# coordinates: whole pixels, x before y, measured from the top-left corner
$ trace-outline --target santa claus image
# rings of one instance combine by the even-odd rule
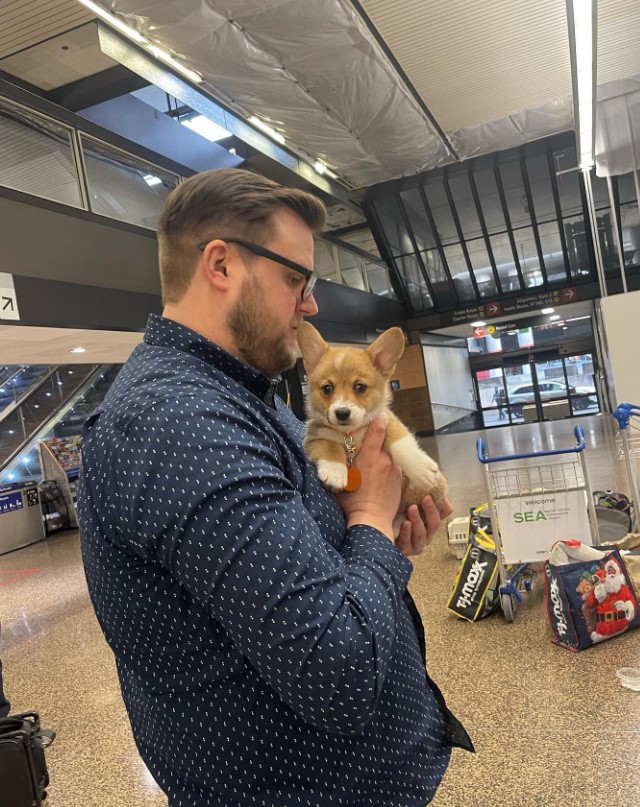
[[[614,558],[610,558],[606,561],[604,569],[596,572],[597,581],[589,598],[589,603],[595,607],[596,613],[595,629],[591,632],[590,637],[594,643],[599,642],[625,631],[634,617],[636,612],[635,600],[633,594],[625,584],[625,579],[621,569]]]

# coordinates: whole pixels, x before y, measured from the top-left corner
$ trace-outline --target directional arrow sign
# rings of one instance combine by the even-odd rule
[[[15,290],[13,275],[9,273],[0,273],[0,320],[19,320],[20,318],[16,293]]]
[[[487,303],[487,314],[490,316],[494,316],[499,314],[501,310],[500,303]]]
[[[577,289],[574,287],[562,290],[562,295],[563,301],[571,301],[577,299]]]

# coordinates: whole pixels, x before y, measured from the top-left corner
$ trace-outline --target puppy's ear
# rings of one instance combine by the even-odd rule
[[[316,367],[322,356],[329,347],[315,327],[304,321],[298,326],[297,335],[298,344],[303,358],[305,368],[309,373]]]
[[[403,330],[397,327],[394,327],[382,333],[369,347],[367,351],[376,369],[384,375],[387,376],[391,374],[404,351],[405,345],[405,340]]]

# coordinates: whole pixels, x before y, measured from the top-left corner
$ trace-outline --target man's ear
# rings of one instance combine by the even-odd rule
[[[310,373],[318,364],[322,356],[329,347],[315,327],[308,322],[302,321],[298,327],[297,332],[298,345],[302,354],[305,368]]]
[[[206,280],[215,288],[219,290],[225,291],[229,288],[228,269],[228,265],[231,254],[228,246],[224,241],[217,240],[208,243],[205,248],[202,254],[203,269]]]
[[[367,350],[372,362],[378,371],[387,376],[392,373],[405,348],[405,338],[402,329],[395,327],[385,331],[371,344]]]

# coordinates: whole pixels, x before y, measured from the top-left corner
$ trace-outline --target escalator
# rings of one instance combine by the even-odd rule
[[[91,412],[101,401],[119,370],[119,365],[85,365],[73,364],[51,367],[33,384],[28,394],[22,396],[17,404],[9,404],[4,412],[0,411],[0,485],[20,479],[40,479],[41,473],[36,444],[41,440],[81,433],[83,423]]]

